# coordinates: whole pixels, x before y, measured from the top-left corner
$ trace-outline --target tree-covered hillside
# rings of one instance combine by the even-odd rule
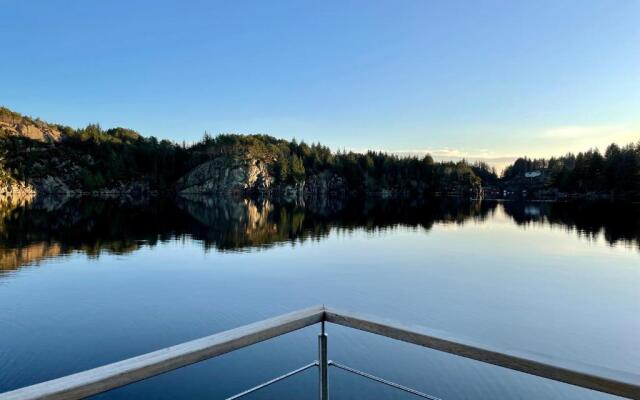
[[[2,171],[11,178],[29,182],[36,182],[54,177],[73,190],[88,191],[114,187],[134,181],[142,182],[154,190],[171,190],[180,177],[200,164],[216,158],[253,158],[265,162],[277,185],[298,185],[313,177],[321,175],[334,175],[344,181],[349,191],[359,192],[370,191],[414,192],[425,193],[440,191],[466,192],[480,189],[483,177],[490,176],[495,178],[495,173],[485,164],[470,165],[466,162],[434,162],[431,157],[402,157],[380,152],[357,153],[353,152],[332,152],[327,146],[279,139],[265,135],[248,135],[226,134],[213,137],[207,134],[197,143],[188,145],[142,136],[133,130],[122,128],[103,129],[95,123],[80,129],[73,129],[67,126],[47,124],[37,120],[39,124],[60,133],[55,140],[37,140],[20,133],[21,129],[37,121],[5,109],[0,109],[0,137],[0,150],[2,154]]]
[[[435,162],[431,156],[417,157],[401,157],[393,154],[371,151],[364,153],[345,151],[333,152],[325,145],[279,139],[266,135],[225,134],[214,136],[207,134],[197,143],[187,145],[143,136],[132,130],[124,128],[103,129],[97,123],[78,129],[44,122],[0,107],[0,182],[25,182],[45,191],[70,190],[78,192],[128,190],[134,183],[139,190],[174,191],[181,177],[211,160],[257,160],[264,165],[275,190],[290,187],[311,187],[320,180],[337,182],[348,193],[382,192],[423,195],[437,193],[479,195],[482,187],[492,187],[496,193],[506,188],[518,193],[528,190],[529,195],[538,191],[574,193],[640,193],[640,142],[621,147],[612,143],[603,154],[596,150],[547,159],[520,158],[506,168],[501,178],[487,163],[449,162]]]

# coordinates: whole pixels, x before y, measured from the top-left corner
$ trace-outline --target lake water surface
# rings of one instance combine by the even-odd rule
[[[279,205],[264,201],[195,198],[177,200],[154,200],[137,205],[115,200],[41,199],[29,207],[0,208],[0,392],[77,372],[312,305],[323,304],[444,331],[503,349],[551,356],[640,374],[640,205],[615,203],[568,203],[470,202],[450,200],[409,201],[315,201],[304,204]],[[445,399],[609,399],[609,396],[328,324],[330,358]],[[317,325],[232,353],[97,396],[106,399],[145,398],[223,398],[315,360]],[[412,399],[411,395],[335,370],[329,372],[332,399]],[[311,370],[247,397],[251,399],[316,399],[316,372]]]

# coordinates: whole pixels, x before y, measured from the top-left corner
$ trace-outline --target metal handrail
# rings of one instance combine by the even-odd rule
[[[80,399],[120,387],[217,356],[321,322],[324,318],[324,308],[320,305],[251,324],[128,359],[71,375],[0,394],[0,400],[69,399]]]
[[[471,340],[433,329],[407,327],[394,321],[331,308],[325,308],[325,321],[368,332],[478,361],[585,388],[633,399],[640,399],[640,375],[578,362],[571,362],[540,354],[529,354],[521,352],[496,349],[486,345],[476,343]]]
[[[351,373],[371,380],[394,388],[428,400],[443,400],[439,398],[416,390],[399,384],[353,368],[330,360],[328,360],[328,366],[337,368]],[[226,400],[236,400],[243,397],[302,372],[303,372],[313,367],[319,367],[320,365],[319,361],[315,361],[311,363],[265,382],[225,399]]]
[[[356,369],[333,361],[329,361],[329,365],[354,374],[371,380],[394,388],[399,390],[404,391],[413,395],[431,400],[441,400],[440,398],[427,394],[405,386],[396,383],[376,376]]]
[[[299,368],[289,372],[263,383],[253,387],[242,392],[227,398],[224,400],[235,400],[262,389],[266,387],[288,378],[307,370],[313,367],[317,367],[319,364],[318,360]]]
[[[65,399],[79,399],[103,392],[211,358],[321,322],[328,322],[372,333],[518,371],[614,395],[640,400],[640,375],[573,362],[559,361],[551,357],[494,349],[442,332],[420,328],[410,328],[394,322],[320,306],[316,306],[237,328],[100,367],[1,394],[0,400]]]

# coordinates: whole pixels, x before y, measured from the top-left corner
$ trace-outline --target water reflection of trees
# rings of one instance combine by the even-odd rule
[[[151,199],[137,204],[111,199],[92,200],[43,198],[28,206],[0,206],[0,271],[12,269],[44,259],[61,256],[78,251],[97,258],[101,253],[123,254],[135,251],[141,247],[184,238],[200,241],[206,249],[212,248],[222,251],[235,251],[273,246],[279,243],[303,242],[307,240],[320,240],[334,230],[355,230],[378,231],[404,226],[429,230],[437,223],[463,224],[469,221],[481,221],[491,217],[499,206],[496,202],[474,202],[448,199],[444,200],[338,200],[320,199],[303,203],[282,204],[266,200],[257,200],[202,197],[177,199]],[[518,224],[544,223],[565,226],[591,236],[598,235],[601,231],[610,243],[622,241],[640,243],[640,208],[636,205],[619,205],[615,206],[592,203],[578,205],[535,203],[503,203],[504,211]]]
[[[640,205],[626,202],[603,202],[583,201],[581,202],[538,202],[534,203],[508,202],[504,203],[504,210],[518,225],[541,224],[564,227],[575,231],[580,235],[593,239],[602,234],[605,240],[612,245],[620,242],[637,246],[640,250]]]

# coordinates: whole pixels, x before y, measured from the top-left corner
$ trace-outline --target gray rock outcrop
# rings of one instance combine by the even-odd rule
[[[177,181],[176,190],[181,194],[245,193],[250,192],[263,192],[269,189],[274,180],[270,174],[266,163],[261,160],[246,158],[219,157],[199,165]]]

